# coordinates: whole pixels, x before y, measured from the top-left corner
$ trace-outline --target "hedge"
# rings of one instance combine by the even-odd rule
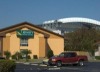
[[[0,72],[15,72],[16,64],[14,61],[8,60],[0,60]]]
[[[100,56],[95,56],[95,59],[100,60]]]

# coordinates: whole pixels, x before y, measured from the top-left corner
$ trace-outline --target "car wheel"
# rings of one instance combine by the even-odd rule
[[[57,61],[56,64],[59,68],[60,67],[62,66],[62,62],[61,61]]]
[[[78,63],[79,66],[84,66],[84,63],[81,59]]]

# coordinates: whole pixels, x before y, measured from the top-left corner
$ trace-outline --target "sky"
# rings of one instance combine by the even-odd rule
[[[100,21],[100,0],[0,0],[0,28],[3,28],[13,25],[23,22],[27,21],[28,22],[32,23],[33,24],[42,24],[44,21],[53,20],[64,18],[73,17],[81,17],[93,19]]]

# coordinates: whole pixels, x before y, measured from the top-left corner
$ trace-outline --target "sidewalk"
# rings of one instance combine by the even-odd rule
[[[15,62],[18,63],[26,63],[33,64],[34,62],[34,64],[38,63],[39,64],[43,62],[43,59],[30,59],[30,60],[26,62],[26,60],[24,59],[20,60]]]
[[[38,66],[47,67],[48,65],[47,64],[43,64],[43,59],[31,59],[33,60],[29,60],[27,63],[25,60],[20,60],[15,62],[18,64],[31,65]]]
[[[89,60],[89,62],[100,62],[100,60],[92,59],[93,60]]]

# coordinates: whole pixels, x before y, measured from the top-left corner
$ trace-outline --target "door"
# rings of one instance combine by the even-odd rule
[[[76,53],[65,53],[65,62],[68,63],[75,63],[77,60]]]

